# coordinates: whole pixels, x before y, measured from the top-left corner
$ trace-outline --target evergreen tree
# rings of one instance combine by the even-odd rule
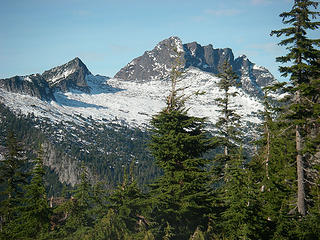
[[[218,108],[219,116],[217,122],[215,126],[218,131],[218,135],[221,137],[222,143],[224,147],[224,155],[228,156],[230,149],[237,143],[239,143],[239,136],[241,135],[240,128],[240,116],[236,113],[236,109],[232,105],[231,99],[236,96],[238,92],[231,88],[240,85],[237,83],[238,77],[232,69],[232,67],[226,60],[222,66],[222,72],[218,76],[220,79],[217,85],[219,88],[219,90],[223,92],[223,96],[215,99]]]
[[[138,187],[136,182],[133,177],[133,170],[131,167],[130,174],[130,178],[126,173],[123,181],[109,197],[109,203],[103,211],[107,213],[97,220],[93,230],[90,232],[90,239],[151,239],[152,234],[147,230],[150,224],[146,217],[147,216],[148,208],[145,202],[145,196]]]
[[[286,129],[287,125],[285,126],[278,121],[278,112],[274,100],[268,96],[268,92],[273,88],[269,87],[265,89],[264,102],[264,111],[260,113],[264,117],[263,126],[263,132],[261,137],[257,142],[257,153],[248,165],[253,173],[253,188],[254,186],[259,201],[262,205],[261,213],[264,221],[262,225],[264,239],[272,239],[272,238],[276,231],[283,232],[284,226],[287,226],[287,222],[284,222],[280,216],[286,216],[289,210],[288,211],[289,202],[292,200],[287,197],[294,191],[291,186],[294,176],[290,161],[294,152],[294,147],[291,141],[286,141],[285,138],[290,136],[290,131],[281,131],[278,129]],[[287,206],[285,210],[283,206]]]
[[[232,155],[237,153],[237,149],[240,144],[241,127],[240,122],[241,117],[236,113],[236,109],[233,107],[232,100],[238,93],[236,89],[232,89],[240,84],[237,83],[238,77],[233,71],[232,68],[226,60],[222,66],[222,72],[217,76],[221,78],[220,79],[217,84],[217,85],[222,93],[222,97],[214,98],[218,108],[219,116],[215,125],[217,135],[215,136],[218,155],[217,153],[214,159],[214,166],[213,170],[214,172],[213,176],[215,185],[221,185],[225,180],[225,169],[228,165],[228,161],[230,161]],[[223,153],[219,153],[223,147]]]
[[[263,239],[262,229],[264,221],[261,214],[261,203],[257,197],[259,189],[256,189],[254,185],[253,173],[244,160],[242,151],[242,147],[239,147],[238,154],[231,155],[225,175],[225,182],[222,188],[223,190],[223,206],[224,210],[221,214],[221,220],[220,224],[224,235],[229,239]]]
[[[128,178],[127,174],[125,174],[123,182],[109,198],[111,203],[109,207],[113,209],[120,221],[123,222],[127,230],[131,232],[132,235],[142,232],[148,228],[150,223],[147,218],[148,211],[148,207],[146,203],[146,198],[137,185],[137,183],[133,177],[133,170],[131,167],[130,173],[130,177]]]
[[[129,240],[134,239],[129,235],[131,235],[130,231],[127,229],[125,223],[120,219],[115,211],[111,208],[107,211],[107,214],[105,215],[100,219],[99,219],[95,225],[93,230],[89,232],[89,237],[86,239],[105,240],[105,239],[112,240]]]
[[[204,130],[204,119],[191,116],[188,115],[184,105],[186,97],[179,94],[178,82],[180,81],[181,71],[179,64],[173,69],[171,77],[171,91],[167,100],[167,104],[166,108],[152,118],[151,122],[153,134],[150,147],[157,164],[163,171],[163,176],[157,179],[155,183],[151,185],[151,199],[153,206],[152,218],[159,224],[157,235],[164,236],[165,230],[168,225],[173,228],[174,235],[169,239],[186,239],[195,231],[198,226],[206,228],[208,221],[207,215],[211,212],[211,194],[208,187],[209,177],[206,167],[210,160],[201,157],[210,147],[209,141]]]
[[[46,191],[44,183],[44,177],[45,173],[43,163],[43,155],[41,147],[38,155],[34,162],[34,167],[32,173],[32,178],[30,183],[26,187],[26,192],[24,198],[24,203],[21,208],[21,212],[18,217],[11,225],[15,231],[15,238],[18,239],[41,239],[45,237],[49,229],[50,215],[50,211],[47,198]]]
[[[23,150],[21,146],[12,132],[10,131],[7,137],[7,152],[3,161],[0,161],[0,169],[1,199],[0,209],[1,225],[1,238],[10,239],[11,234],[10,223],[15,220],[18,216],[22,202],[24,192],[23,189],[29,175],[26,171],[27,165],[27,160],[24,154]]]
[[[245,162],[243,151],[241,145],[241,133],[240,116],[236,113],[236,109],[232,105],[232,98],[238,94],[234,88],[238,85],[237,81],[238,77],[233,71],[228,62],[225,62],[222,67],[222,73],[219,74],[220,80],[218,83],[219,90],[223,92],[223,96],[215,99],[220,113],[216,126],[218,134],[217,138],[219,139],[218,145],[223,148],[222,154],[217,154],[214,159],[213,174],[213,182],[215,187],[215,191],[217,196],[214,203],[218,217],[216,225],[209,235],[213,237],[220,233],[230,239],[257,239],[262,236],[261,225],[263,220],[259,212],[261,208],[260,202],[257,198],[257,190],[253,184],[253,174]]]
[[[287,46],[288,54],[277,58],[278,62],[287,64],[292,63],[288,66],[282,66],[279,69],[283,76],[290,76],[290,88],[291,100],[286,112],[286,117],[295,127],[296,159],[297,183],[297,212],[304,217],[307,213],[307,204],[306,200],[308,195],[308,191],[306,171],[307,165],[307,157],[306,152],[310,152],[310,148],[306,143],[306,138],[308,129],[312,128],[314,117],[319,118],[319,109],[318,104],[315,100],[319,94],[319,81],[313,81],[313,79],[317,79],[319,75],[319,50],[313,46],[319,46],[320,39],[313,40],[306,37],[310,30],[316,30],[320,26],[320,22],[311,21],[310,17],[314,19],[319,16],[319,12],[309,10],[313,7],[317,9],[318,2],[306,0],[295,0],[291,11],[280,14],[283,19],[284,24],[291,25],[287,28],[271,32],[271,35],[284,36],[288,37],[278,44]]]

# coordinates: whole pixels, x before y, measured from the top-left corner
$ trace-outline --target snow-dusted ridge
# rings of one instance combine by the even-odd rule
[[[48,118],[54,122],[66,122],[70,121],[82,125],[85,118],[91,118],[97,121],[104,122],[112,122],[125,123],[132,127],[144,128],[149,125],[152,116],[165,107],[165,100],[169,93],[170,89],[170,82],[161,80],[157,80],[132,82],[114,78],[110,79],[103,76],[89,74],[85,77],[91,93],[88,93],[73,89],[67,92],[57,91],[54,94],[56,101],[42,101],[38,98],[5,91],[0,89],[0,96],[5,99],[5,104],[15,111],[20,111],[24,114],[32,113],[39,118]],[[180,83],[181,87],[188,87],[183,94],[192,95],[187,103],[190,114],[201,117],[207,117],[209,123],[215,123],[218,115],[217,108],[214,101],[215,98],[222,96],[216,85],[218,78],[213,75],[191,67],[185,73],[183,79]],[[258,99],[253,97],[246,93],[241,89],[236,90],[240,93],[234,100],[233,105],[243,118],[244,122],[261,123],[256,113],[264,107]],[[192,94],[197,91],[206,93],[198,96]]]

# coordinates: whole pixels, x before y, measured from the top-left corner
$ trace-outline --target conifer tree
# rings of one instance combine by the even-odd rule
[[[24,191],[23,192],[24,186],[27,182],[27,179],[29,175],[26,170],[27,166],[27,160],[23,152],[22,146],[18,143],[16,138],[11,130],[7,137],[7,152],[4,160],[0,162],[0,172],[1,196],[0,200],[1,202],[0,206],[1,228],[1,237],[8,238],[9,240],[9,236],[5,237],[8,233],[10,236],[10,222],[14,221],[20,213],[19,211],[23,201],[22,202]]]
[[[45,173],[43,165],[43,155],[41,146],[36,159],[35,158],[31,182],[26,187],[26,192],[24,198],[24,203],[21,208],[21,212],[16,220],[11,225],[15,230],[15,239],[32,239],[43,238],[47,233],[49,229],[50,213],[44,182],[44,177]]]
[[[264,221],[263,226],[263,230],[265,239],[298,239],[296,229],[297,225],[295,211],[297,185],[296,187],[295,148],[295,129],[291,122],[287,121],[286,117],[281,114],[282,106],[287,104],[287,100],[279,101],[268,97],[268,92],[278,88],[278,86],[271,86],[266,88],[265,97],[265,109],[262,114],[264,117],[263,128],[264,132],[258,142],[259,149],[250,163],[250,167],[254,173],[254,185],[258,191],[258,198],[262,205],[262,209],[261,213]],[[281,86],[286,83],[280,83]]]
[[[218,111],[220,114],[217,122],[215,125],[218,131],[218,133],[222,139],[222,143],[224,147],[224,155],[228,156],[230,149],[234,144],[239,142],[240,128],[240,116],[236,112],[235,108],[231,105],[232,98],[236,96],[238,93],[236,90],[230,89],[239,85],[237,81],[239,77],[233,72],[232,67],[226,60],[222,66],[222,72],[218,76],[220,79],[217,85],[219,88],[219,90],[223,92],[223,96],[215,99],[216,104],[219,109]]]
[[[147,229],[149,224],[149,220],[147,219],[148,207],[146,203],[146,197],[139,188],[133,176],[133,168],[131,168],[129,177],[125,173],[123,182],[109,198],[111,203],[109,207],[114,210],[118,217],[119,221],[123,222],[127,229],[133,235],[137,233],[142,232]]]
[[[243,157],[242,147],[240,146],[237,154],[233,154],[229,159],[227,168],[225,170],[225,181],[222,187],[222,203],[223,210],[221,214],[221,220],[217,223],[221,226],[222,232],[228,239],[262,239],[262,228],[264,221],[261,215],[261,203],[257,196],[259,190],[255,188],[253,178],[253,173],[246,163]]]
[[[280,14],[283,19],[282,22],[291,26],[280,30],[272,31],[270,35],[275,35],[278,37],[283,36],[287,37],[280,42],[279,45],[287,46],[288,53],[284,56],[276,58],[279,63],[289,64],[289,66],[281,66],[279,69],[284,77],[290,76],[290,88],[291,100],[286,112],[286,117],[295,127],[296,159],[297,185],[297,199],[296,201],[298,213],[304,217],[307,213],[307,199],[308,191],[306,183],[308,179],[306,175],[307,163],[307,157],[306,152],[310,152],[310,148],[307,145],[307,132],[319,117],[319,110],[316,111],[316,116],[314,110],[318,109],[318,104],[315,100],[319,94],[319,81],[313,81],[313,79],[317,79],[319,75],[319,50],[315,47],[319,45],[320,39],[311,40],[307,36],[309,31],[319,29],[320,23],[312,20],[319,16],[319,12],[313,11],[310,8],[317,8],[318,2],[307,0],[295,0],[291,11]]]
[[[254,186],[253,182],[253,174],[245,162],[243,150],[242,151],[240,116],[236,113],[236,109],[232,105],[232,98],[238,94],[234,88],[238,85],[237,81],[238,77],[233,71],[228,62],[223,63],[222,73],[219,74],[220,80],[217,85],[223,93],[222,97],[215,99],[220,113],[216,126],[218,134],[218,139],[220,139],[219,147],[223,148],[222,154],[217,154],[214,159],[214,177],[213,175],[216,196],[214,204],[219,217],[216,221],[219,227],[209,233],[212,237],[220,233],[230,239],[257,239],[262,236],[261,225],[263,220],[259,212],[261,205],[257,197],[257,190]]]
[[[232,105],[232,99],[238,94],[237,90],[231,88],[238,86],[239,84],[237,83],[238,77],[232,69],[232,68],[226,60],[222,66],[222,72],[218,76],[220,79],[217,84],[217,85],[222,93],[222,97],[215,98],[215,101],[218,108],[219,116],[215,126],[217,133],[215,137],[217,144],[218,148],[218,152],[220,152],[219,148],[223,148],[223,153],[216,154],[214,161],[214,176],[216,184],[220,184],[224,181],[225,169],[228,165],[228,161],[231,159],[231,155],[237,153],[237,147],[240,143],[241,128],[240,121],[241,117],[236,113],[236,109]]]
[[[152,239],[152,234],[148,229],[150,224],[147,218],[148,207],[145,203],[145,196],[138,187],[136,182],[133,177],[133,168],[131,168],[129,178],[125,171],[125,172],[123,181],[108,198],[109,199],[109,203],[104,210],[102,217],[97,220],[93,230],[91,231],[90,235],[92,239]]]
[[[114,240],[129,240],[134,239],[130,236],[131,232],[127,229],[125,224],[118,216],[114,209],[110,208],[104,216],[96,222],[96,223],[93,230],[89,232],[88,237],[89,235],[88,239],[103,240],[107,239]]]
[[[167,106],[159,113],[153,117],[151,122],[153,135],[150,147],[157,164],[163,171],[163,176],[157,179],[155,183],[151,185],[151,199],[153,207],[152,217],[159,225],[158,232],[161,237],[164,237],[165,230],[168,225],[173,229],[174,236],[169,239],[186,239],[195,231],[198,226],[206,228],[208,220],[207,215],[211,210],[211,194],[208,187],[208,172],[205,167],[210,161],[201,157],[210,147],[209,141],[204,130],[204,119],[191,116],[189,116],[184,104],[186,97],[180,94],[181,88],[178,88],[181,74],[181,65],[178,63],[173,69],[171,77],[171,90],[167,102]]]

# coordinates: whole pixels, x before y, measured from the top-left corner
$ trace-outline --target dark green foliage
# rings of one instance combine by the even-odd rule
[[[78,239],[82,237],[84,233],[92,227],[94,222],[94,218],[91,212],[92,206],[93,208],[92,187],[88,178],[88,174],[85,166],[82,166],[81,182],[71,194],[71,198],[58,208],[56,212],[61,211],[65,214],[67,214],[67,217],[63,226],[61,227],[60,231],[60,235],[71,239]]]
[[[218,76],[220,79],[218,83],[219,90],[223,92],[223,97],[214,99],[218,108],[219,116],[217,122],[215,126],[221,139],[222,144],[224,147],[224,154],[228,156],[228,149],[232,148],[235,144],[239,143],[241,134],[240,117],[236,112],[235,107],[231,105],[232,101],[232,98],[236,96],[238,92],[231,89],[231,87],[235,87],[240,84],[237,84],[238,76],[233,72],[232,68],[228,62],[225,62],[222,67],[222,72]]]
[[[237,86],[237,82],[238,76],[233,72],[232,68],[228,62],[225,62],[222,67],[222,73],[219,74],[220,79],[217,84],[221,92],[223,92],[223,96],[215,99],[218,108],[219,116],[215,125],[217,136],[215,136],[216,141],[217,153],[214,160],[214,164],[213,173],[214,171],[215,184],[221,184],[224,180],[225,171],[225,167],[230,159],[230,155],[237,153],[237,147],[240,143],[241,129],[240,120],[240,116],[236,112],[235,106],[232,106],[232,98],[236,96],[238,92],[230,88]],[[223,148],[223,153],[220,154],[222,151]]]
[[[46,191],[44,184],[44,178],[45,172],[43,166],[42,149],[39,150],[38,156],[35,160],[33,169],[31,182],[25,187],[25,194],[23,200],[23,204],[19,207],[20,212],[17,218],[11,224],[13,235],[15,239],[40,239],[45,237],[48,232],[49,228],[50,216],[50,211],[47,198]]]
[[[130,233],[125,224],[117,215],[113,209],[109,209],[109,210],[106,215],[101,218],[95,225],[93,230],[89,232],[87,239],[104,240],[110,239],[111,240],[125,240],[134,239],[130,237]]]
[[[0,165],[1,203],[0,209],[1,225],[1,238],[5,238],[9,239],[13,238],[12,226],[11,224],[18,218],[19,214],[19,210],[22,205],[23,201],[24,187],[27,183],[28,173],[26,172],[26,168],[27,160],[23,153],[23,149],[12,132],[9,132],[7,139],[7,147],[6,145],[7,152],[5,156],[4,160],[0,161]]]
[[[173,69],[171,81],[172,88],[167,103],[167,107],[153,117],[151,123],[153,127],[152,131],[153,133],[150,147],[157,164],[163,171],[163,175],[154,182],[150,187],[151,200],[153,211],[151,216],[158,224],[156,232],[159,238],[167,236],[168,239],[186,239],[195,231],[198,226],[206,229],[208,222],[208,215],[211,211],[211,195],[209,187],[209,174],[206,168],[210,161],[202,156],[211,146],[204,130],[204,119],[190,116],[187,113],[184,106],[185,97],[178,95],[179,89],[177,85],[179,82],[179,70]]]
[[[315,167],[317,157],[313,156],[319,150],[318,146],[319,134],[319,124],[318,120],[320,115],[319,108],[319,95],[320,83],[319,81],[320,67],[319,63],[320,55],[319,47],[320,39],[308,39],[307,34],[312,30],[316,30],[320,27],[320,22],[314,21],[320,14],[316,11],[310,9],[317,9],[319,3],[307,0],[295,0],[291,11],[280,14],[283,19],[283,23],[289,25],[289,27],[279,30],[271,32],[271,35],[282,36],[287,37],[281,41],[279,45],[287,46],[288,53],[284,56],[276,58],[278,62],[287,64],[284,66],[280,67],[280,72],[285,76],[290,76],[290,87],[281,89],[287,90],[289,95],[287,104],[282,113],[283,121],[288,122],[295,126],[295,136],[296,152],[297,192],[296,197],[297,209],[297,213],[303,216],[307,216],[309,204],[307,199],[312,198],[311,190],[312,186],[308,184],[314,182],[314,173],[319,174]]]
[[[261,204],[258,198],[258,191],[260,190],[255,188],[253,178],[253,172],[246,166],[241,148],[240,149],[238,155],[231,156],[225,171],[225,182],[223,186],[223,208],[225,209],[221,214],[221,220],[220,224],[225,236],[229,239],[261,239],[262,237],[263,219],[261,215]]]
[[[150,223],[148,219],[146,214],[150,211],[146,202],[146,197],[139,188],[135,180],[133,180],[132,171],[129,178],[125,174],[125,178],[122,184],[118,186],[118,187],[110,197],[110,207],[115,213],[119,219],[119,221],[123,222],[126,228],[132,233],[138,233],[148,228]]]

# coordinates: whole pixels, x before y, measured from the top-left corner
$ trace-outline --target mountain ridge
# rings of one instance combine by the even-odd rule
[[[260,97],[264,95],[261,87],[269,85],[277,81],[266,68],[258,66],[250,61],[245,55],[243,55],[235,59],[232,51],[230,48],[218,49],[214,49],[212,43],[206,46],[202,46],[196,42],[194,42],[183,44],[180,38],[176,37],[170,37],[157,44],[151,51],[147,51],[141,56],[134,59],[113,76],[117,78],[130,81],[135,81],[153,79],[166,79],[170,76],[170,72],[172,68],[176,63],[175,59],[178,57],[177,50],[182,54],[182,60],[183,68],[195,67],[205,72],[216,74],[220,73],[222,64],[226,61],[228,61],[238,75],[243,89],[249,93],[254,94]]]
[[[221,70],[222,64],[227,60],[238,75],[242,86],[242,89],[252,95],[259,97],[263,96],[262,88],[277,81],[266,68],[259,66],[252,62],[244,55],[234,58],[233,52],[230,48],[214,49],[212,44],[202,46],[196,42],[183,44],[180,38],[176,37],[170,37],[159,42],[151,51],[147,51],[141,56],[135,58],[117,72],[113,78],[129,81],[139,81],[164,80],[168,79],[173,66],[176,65],[176,60],[179,54],[178,53],[182,54],[182,63],[185,70],[191,67],[197,68],[202,71],[214,74],[218,74]],[[77,57],[68,62],[45,71],[41,74],[33,74],[25,76],[17,76],[0,80],[0,88],[13,92],[35,96],[43,100],[54,100],[53,92],[67,92],[73,89],[88,93],[90,93],[91,90],[88,84],[88,76],[93,76],[92,74],[80,58]]]

